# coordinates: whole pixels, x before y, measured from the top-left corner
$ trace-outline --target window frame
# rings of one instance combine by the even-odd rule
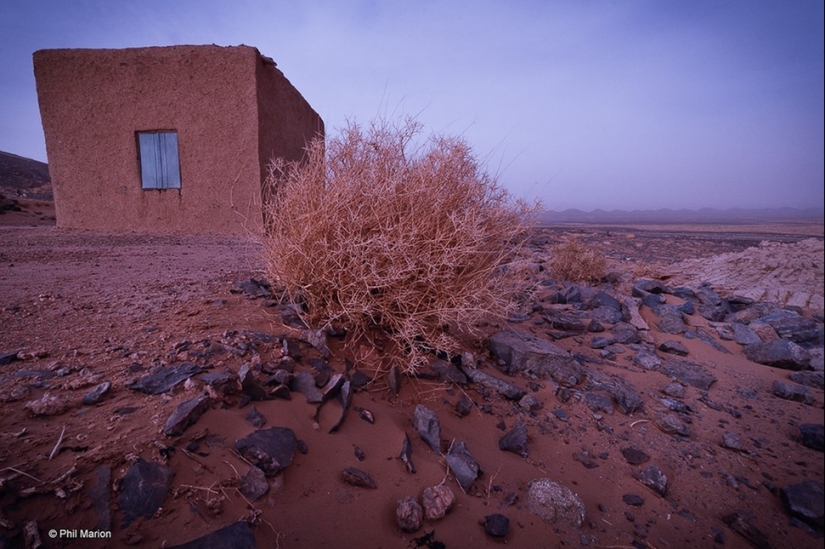
[[[177,130],[147,130],[136,132],[135,136],[138,155],[138,165],[142,190],[180,190],[181,184],[179,146]]]

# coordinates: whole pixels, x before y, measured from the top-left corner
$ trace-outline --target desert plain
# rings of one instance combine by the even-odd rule
[[[55,228],[50,202],[21,201],[23,209],[0,215],[0,547],[253,547],[600,547],[604,548],[759,547],[822,547],[822,500],[809,502],[814,511],[790,510],[785,489],[802,483],[823,490],[823,448],[802,435],[801,426],[823,426],[823,226],[821,222],[737,224],[560,224],[535,228],[514,273],[529,287],[510,319],[494,319],[467,339],[461,361],[437,361],[417,378],[375,375],[388,366],[380,348],[349,341],[339,333],[312,337],[264,281],[260,245],[251,237],[90,232]],[[807,320],[806,362],[793,370],[752,362],[734,337],[732,320],[681,312],[684,329],[663,329],[661,317],[633,291],[641,279],[698,291],[703,283],[737,307],[770,302]],[[510,370],[509,359],[493,351],[489,337],[510,330],[551,343],[581,366],[574,380]],[[608,260],[609,279],[592,285],[555,280],[547,267],[553,247],[569,237],[602,251]],[[274,427],[292,430],[297,444],[288,464],[262,479],[250,473],[255,459],[239,451],[238,440]],[[445,515],[410,532],[399,529],[398,500],[439,485],[448,487],[456,500]],[[582,519],[536,513],[527,490],[534,479],[549,479],[575,493]],[[462,441],[480,471],[468,487],[460,486],[445,457]],[[602,291],[625,305],[622,321],[593,323],[591,300]],[[353,382],[350,401],[333,391],[319,403],[296,381],[311,375],[322,392],[336,375]],[[420,436],[413,419],[419,404],[434,413],[440,425],[438,453]],[[175,368],[188,373],[166,391],[139,390],[140,381]],[[522,391],[517,400],[459,374],[480,371]],[[170,417],[184,404],[203,397],[204,406],[180,425],[169,430]],[[688,362],[705,376],[698,384],[666,367],[673,361]],[[669,290],[656,299],[675,308],[692,300]],[[242,528],[228,531],[234,545],[202,538],[241,522]],[[639,339],[616,337],[615,324],[632,325]],[[352,484],[353,468],[368,474],[375,487]],[[802,388],[790,399],[777,396],[775,383]],[[494,514],[508,519],[501,538],[490,534],[496,521]],[[796,369],[811,372],[812,386],[792,381]],[[665,482],[643,482],[652,466]],[[406,437],[414,474],[401,456]],[[78,538],[80,532],[96,532],[100,539]]]

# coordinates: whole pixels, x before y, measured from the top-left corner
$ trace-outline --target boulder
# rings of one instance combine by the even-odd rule
[[[464,441],[460,440],[455,442],[446,457],[448,467],[455,477],[457,481],[464,491],[469,491],[472,487],[473,482],[477,479],[480,474],[480,469],[478,464],[468,450]]]
[[[792,381],[798,384],[819,389],[825,389],[825,372],[821,371],[793,371],[788,374],[788,378]]]
[[[423,512],[422,506],[418,502],[414,496],[406,496],[398,500],[396,510],[396,518],[397,524],[400,530],[406,532],[415,532],[422,526]]]
[[[825,451],[825,426],[822,424],[802,424],[800,427],[800,442],[807,447],[821,452]]]
[[[414,410],[413,419],[413,426],[420,436],[437,455],[441,455],[441,426],[435,412],[424,406],[419,403]]]
[[[486,533],[490,536],[496,538],[502,538],[507,536],[509,532],[509,519],[502,514],[496,513],[484,517],[483,526]]]
[[[636,477],[640,482],[662,497],[666,496],[667,488],[667,484],[668,480],[665,474],[655,465],[651,465],[638,473]]]
[[[498,443],[499,449],[503,451],[509,451],[523,457],[528,457],[527,438],[528,440],[527,426],[523,421],[518,420],[513,428],[500,439]]]
[[[718,379],[700,365],[690,361],[675,359],[666,360],[659,370],[662,374],[672,377],[685,384],[704,390],[708,390]]]
[[[762,342],[758,334],[750,327],[744,324],[737,322],[732,323],[733,335],[733,340],[740,345],[750,345]]]
[[[163,429],[164,436],[180,436],[190,426],[194,424],[209,408],[211,404],[211,399],[206,395],[200,395],[200,396],[190,399],[177,406],[175,410],[169,417]]]
[[[434,521],[443,518],[453,507],[456,500],[454,492],[444,484],[425,488],[422,497],[422,502],[424,510],[424,514],[427,520]]]
[[[519,386],[501,379],[495,376],[490,375],[476,369],[467,369],[466,374],[472,381],[495,391],[505,397],[511,400],[520,400],[527,392]]]
[[[812,480],[808,480],[799,483],[783,487],[780,491],[780,496],[783,503],[788,512],[792,515],[816,526],[822,529],[825,516],[825,493],[822,483]]]
[[[183,382],[193,376],[200,373],[204,370],[197,365],[190,363],[181,364],[157,369],[151,374],[130,382],[126,384],[127,388],[148,394],[159,394],[167,392],[173,389],[178,384]]]
[[[262,470],[267,477],[271,477],[277,474],[291,464],[298,445],[297,437],[292,429],[283,427],[272,427],[268,429],[259,429],[248,436],[235,442],[235,448],[248,462]]]
[[[772,393],[779,398],[808,404],[812,404],[816,401],[808,388],[804,386],[791,383],[786,383],[776,380],[772,384]]]
[[[110,390],[112,385],[110,381],[106,381],[99,384],[83,396],[82,401],[84,405],[91,405],[98,404]]]
[[[789,370],[805,370],[809,369],[810,359],[809,353],[802,347],[792,341],[781,339],[765,342],[752,344],[744,347],[743,351],[748,360],[761,364]]]
[[[254,501],[265,495],[269,488],[269,484],[263,471],[256,466],[250,466],[246,473],[240,478],[239,488],[240,492],[247,498]]]
[[[120,510],[123,514],[122,528],[126,528],[135,520],[139,518],[151,518],[164,502],[174,474],[172,469],[159,463],[148,462],[140,458],[128,469],[126,474],[120,482],[118,504]]]

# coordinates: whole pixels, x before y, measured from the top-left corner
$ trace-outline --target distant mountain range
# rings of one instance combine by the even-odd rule
[[[606,211],[599,209],[588,212],[575,209],[569,209],[562,211],[543,211],[538,214],[539,222],[544,224],[559,223],[641,223],[686,224],[742,223],[773,221],[823,221],[825,217],[825,209],[821,208],[798,209],[794,208],[773,208],[753,209],[733,208],[727,209],[704,208],[696,210],[681,209],[635,210],[631,211],[615,210]]]
[[[0,151],[0,191],[12,198],[31,198],[41,200],[52,200],[52,192],[48,164],[9,153]]]

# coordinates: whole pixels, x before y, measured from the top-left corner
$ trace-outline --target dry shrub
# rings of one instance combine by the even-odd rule
[[[552,273],[559,279],[574,282],[599,282],[605,275],[607,263],[604,254],[600,251],[594,248],[586,246],[576,239],[572,238],[552,248],[549,266]]]
[[[503,315],[510,305],[501,268],[521,246],[531,208],[512,200],[480,166],[464,139],[435,136],[416,148],[412,145],[422,126],[409,119],[397,127],[379,119],[365,129],[352,122],[327,144],[317,140],[309,148],[302,164],[273,162],[267,183],[273,191],[267,202],[269,229],[265,244],[268,275],[302,311],[307,324],[347,329],[351,341],[374,336],[393,341],[395,350],[409,357],[402,369],[410,373],[423,363],[423,348],[452,352],[456,347],[450,331],[472,332],[475,324],[489,315]]]

